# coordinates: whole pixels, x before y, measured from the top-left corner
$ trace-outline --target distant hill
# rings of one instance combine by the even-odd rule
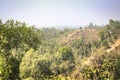
[[[67,43],[78,39],[83,38],[88,41],[98,40],[99,38],[98,34],[98,30],[94,29],[79,29],[74,31],[70,34],[69,34],[66,36],[62,38],[60,43],[64,43],[62,44]]]

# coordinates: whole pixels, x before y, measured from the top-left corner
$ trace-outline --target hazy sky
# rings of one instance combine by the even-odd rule
[[[33,24],[39,27],[47,26],[64,25],[77,25],[81,26],[86,25],[90,22],[92,22],[99,25],[108,23],[109,18],[110,19],[119,20],[120,18],[120,0],[0,0],[0,18],[4,21],[8,20],[9,19],[13,19],[21,21],[24,21],[30,25],[34,25]]]

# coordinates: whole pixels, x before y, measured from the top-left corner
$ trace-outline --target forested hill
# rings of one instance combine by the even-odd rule
[[[120,21],[115,21],[111,19],[110,21],[109,19],[109,24],[105,24],[107,25],[101,27],[94,25],[87,26],[84,28],[74,29],[64,28],[66,29],[46,28],[37,28],[34,26],[29,26],[25,23],[13,20],[9,20],[5,22],[0,21],[0,80],[119,80],[120,78]]]

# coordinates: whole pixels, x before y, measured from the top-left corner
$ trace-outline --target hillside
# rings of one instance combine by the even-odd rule
[[[17,21],[11,20],[6,21],[8,22],[1,22],[0,25],[0,80],[120,80],[120,27],[120,21],[116,21],[110,20],[109,24],[106,25],[101,28],[93,27],[87,27],[84,29],[71,29],[67,28],[63,30],[61,30],[53,28],[45,28],[39,29],[32,26],[28,26],[23,23]]]
[[[95,29],[80,29],[82,30],[78,29],[80,30],[76,30],[72,32],[73,33],[66,35],[68,36],[63,37],[60,43],[67,43],[78,39],[83,38],[86,40],[90,41],[97,40],[99,39],[98,35],[98,31]]]
[[[120,37],[113,45],[112,44],[108,50],[107,48],[107,52],[112,52],[110,51],[116,52],[120,54]]]

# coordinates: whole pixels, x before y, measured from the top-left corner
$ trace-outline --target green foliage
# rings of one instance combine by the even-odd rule
[[[76,60],[75,59],[76,63],[79,58],[79,60],[85,57],[89,57],[90,56],[92,51],[97,48],[98,48],[99,44],[99,41],[92,41],[92,42],[84,40],[84,38],[81,38],[77,40],[71,43],[73,44],[69,45],[70,46],[72,47],[74,55]]]
[[[11,76],[10,73],[11,75],[11,65],[9,65],[4,55],[0,53],[0,80],[9,80]]]
[[[73,60],[74,58],[72,51],[69,47],[65,46],[60,48],[58,49],[60,50],[58,50],[62,60],[64,61],[67,60]]]
[[[94,80],[94,79],[101,80],[109,80],[107,79],[111,80],[115,80],[120,79],[119,74],[120,76],[119,70],[120,72],[119,66],[120,68],[120,64],[117,63],[120,63],[120,55],[118,55],[115,53],[106,53],[102,52],[104,53],[95,54],[91,56],[88,60],[86,64],[84,63],[83,62],[84,67],[82,66],[83,67],[81,71],[85,74],[87,80],[91,79]]]
[[[74,64],[74,58],[71,48],[67,47],[68,46],[65,46],[58,48],[58,50],[56,54],[54,55],[54,59],[52,61],[50,68],[52,72],[54,75],[58,75],[63,74],[64,76],[68,76],[72,71],[73,70],[75,65]]]
[[[6,41],[6,36],[5,38],[3,34],[0,34],[0,52],[3,53],[5,52],[4,45],[8,43],[7,39]]]
[[[107,25],[101,29],[101,27],[94,25],[91,22],[88,27],[88,31],[92,29],[93,30],[94,29],[101,30],[99,34],[100,40],[99,39],[95,40],[90,40],[82,35],[81,35],[80,39],[77,38],[73,41],[63,44],[60,43],[62,38],[66,36],[68,34],[74,31],[74,29],[68,29],[68,28],[61,30],[53,28],[46,28],[38,29],[34,27],[36,26],[29,26],[24,23],[12,20],[9,20],[4,23],[0,20],[0,80],[116,80],[120,79],[119,74],[120,76],[120,56],[115,53],[108,53],[104,52],[103,47],[102,49],[103,45],[105,49],[110,48],[109,46],[111,46],[120,36],[120,21],[118,21],[110,20],[108,25]]]
[[[17,21],[12,20],[8,20],[8,21],[5,22],[7,23],[3,23],[0,27],[0,35],[2,39],[6,39],[2,41],[4,41],[3,43],[5,44],[1,47],[4,48],[6,51],[7,54],[8,52],[9,51],[14,48],[17,49],[21,47],[23,47],[24,44],[26,44],[30,47],[34,48],[35,49],[38,47],[41,42],[40,38],[37,34],[38,30],[37,32],[37,28],[36,30],[33,26],[31,27],[32,26],[28,27],[25,23],[21,23]]]
[[[11,20],[6,21],[5,23],[2,23],[2,21],[0,21],[0,54],[1,52],[4,56],[8,65],[10,65],[10,67],[11,73],[9,75],[11,76],[7,79],[12,80],[17,80],[15,79],[19,80],[19,65],[23,56],[24,56],[24,53],[30,48],[32,48],[37,49],[41,43],[41,37],[40,39],[41,33],[41,31],[37,29],[33,26],[28,26],[24,23],[22,23],[17,21]]]
[[[65,61],[59,65],[59,69],[60,73],[64,75],[65,76],[71,75],[70,74],[74,68],[75,67],[74,63],[73,63],[69,61]]]
[[[62,75],[57,75],[59,76],[53,76],[52,80],[71,80],[71,78],[70,77],[66,77]]]
[[[109,24],[104,27],[99,33],[100,39],[101,39],[101,43],[104,44],[105,43],[106,45],[106,42],[108,47],[108,43],[111,44],[109,43],[114,43],[116,40],[117,39],[120,37],[120,21],[115,21],[111,19],[110,21],[109,19]]]
[[[15,79],[20,80],[19,73],[19,65],[20,63],[15,57],[11,56],[8,58],[7,57],[7,61],[10,66],[11,66],[10,69],[11,70],[10,77],[9,79],[12,80],[17,80]]]
[[[106,47],[105,48],[105,49],[109,48],[109,43],[105,40],[103,41],[102,42],[102,46]]]
[[[21,79],[31,78],[35,80],[42,79],[42,80],[46,78],[48,74],[49,76],[51,73],[49,67],[50,67],[50,63],[49,60],[46,56],[42,56],[37,53],[39,52],[37,52],[32,49],[30,49],[25,55],[22,60],[21,64],[20,65],[20,75]]]

